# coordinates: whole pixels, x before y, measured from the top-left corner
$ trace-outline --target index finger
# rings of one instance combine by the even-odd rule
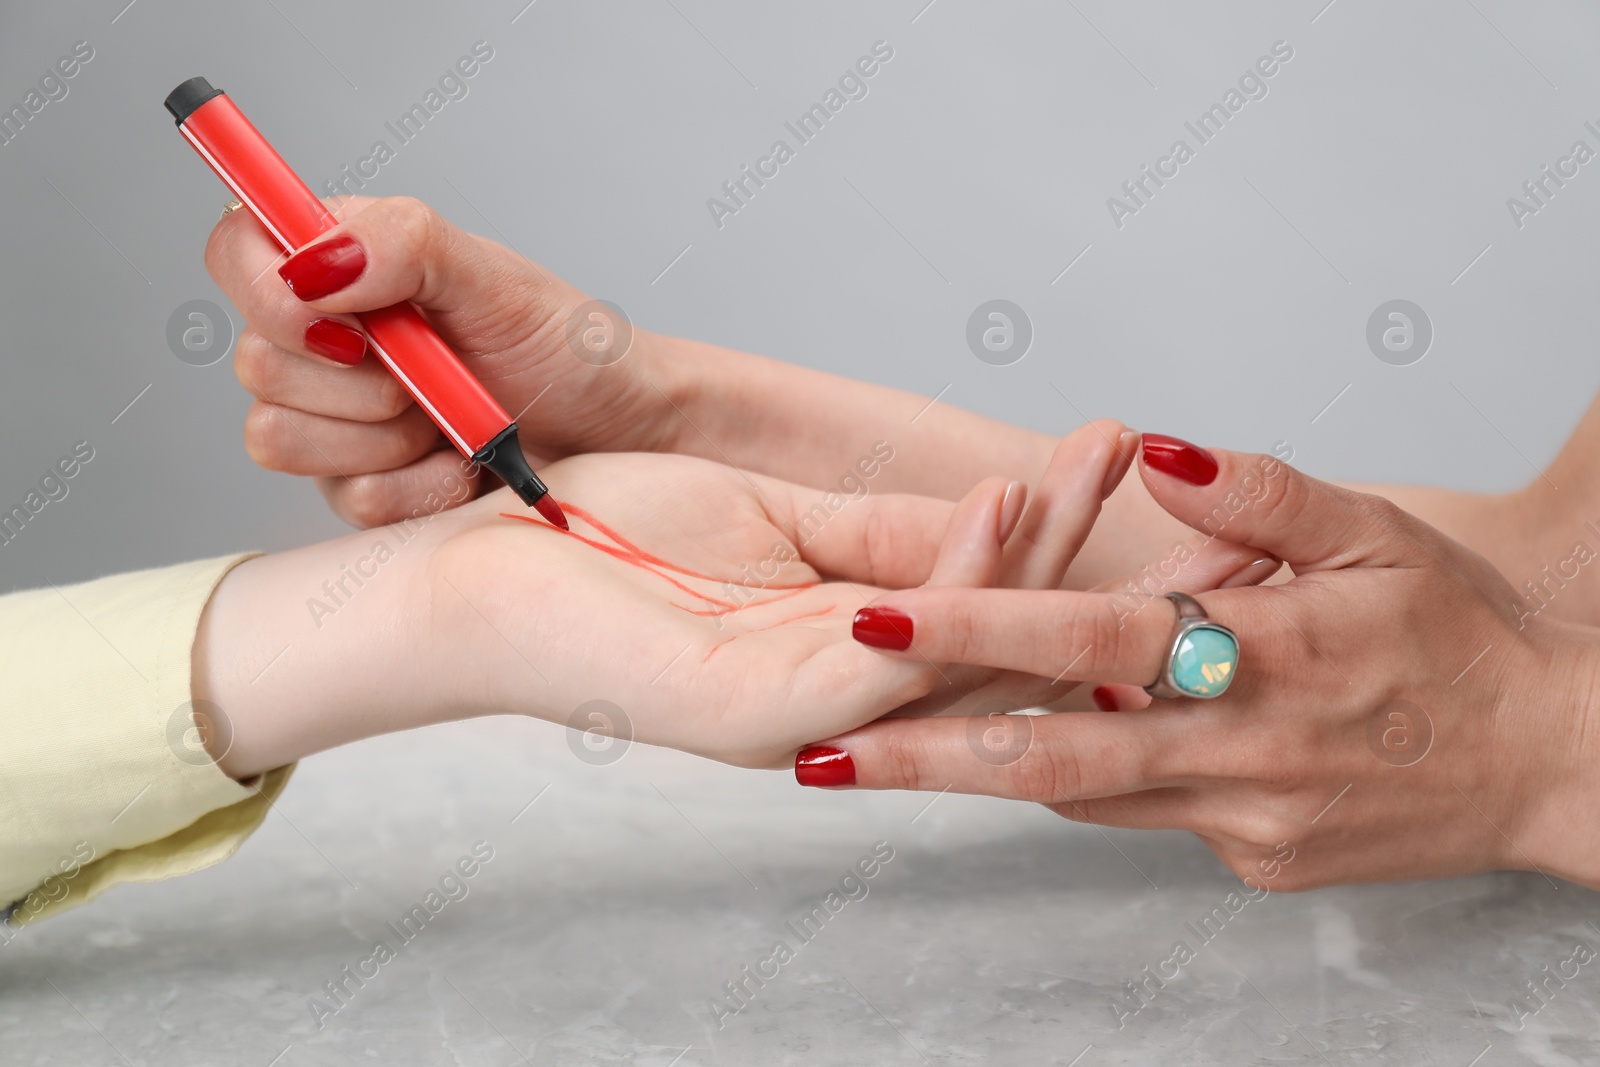
[[[1261,549],[1291,565],[1297,573],[1352,567],[1414,566],[1426,557],[1422,546],[1434,531],[1384,498],[1348,490],[1301,473],[1276,456],[1204,449],[1176,438],[1146,434],[1140,472],[1153,498],[1167,512],[1200,532],[1225,541]]]
[[[356,328],[360,325],[353,316],[321,313],[297,299],[274,269],[287,260],[288,254],[249,211],[234,211],[224,216],[212,230],[204,252],[207,272],[256,332],[284,350],[308,356],[316,356],[306,345],[306,329],[314,319],[331,318]],[[362,208],[367,198],[346,198],[328,203],[336,215],[347,215]]]
[[[924,587],[890,593],[857,614],[856,637],[883,649],[915,655],[935,663],[959,663],[1027,673],[1045,679],[1149,684],[1155,679],[1175,628],[1176,608],[1163,597],[1136,602],[1121,594],[1042,590]],[[872,636],[882,628],[871,624],[882,617],[892,618],[901,643],[875,643]]]
[[[242,298],[274,268],[286,260],[289,255],[249,210],[235,210],[222,216],[208,236],[205,254],[206,268],[223,292],[243,309]],[[341,219],[358,212],[372,200],[366,197],[335,197],[324,200],[333,216]],[[286,289],[281,279],[273,279],[271,289]]]

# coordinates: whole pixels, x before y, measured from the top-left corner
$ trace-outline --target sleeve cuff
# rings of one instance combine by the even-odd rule
[[[192,649],[201,614],[220,580],[252,555],[239,555],[0,597],[0,673],[9,683],[0,714],[0,901],[15,901],[9,922],[16,926],[82,904],[119,882],[156,880],[194,872],[230,856],[261,822],[293,771],[283,767],[245,785],[224,775],[198,742],[190,694]]]

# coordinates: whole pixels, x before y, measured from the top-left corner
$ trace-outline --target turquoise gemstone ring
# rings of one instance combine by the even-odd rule
[[[1237,674],[1239,658],[1239,641],[1232,630],[1209,619],[1201,605],[1192,597],[1182,593],[1169,593],[1165,596],[1177,608],[1177,619],[1167,656],[1156,681],[1145,687],[1145,691],[1156,699],[1187,698],[1210,699],[1222,695]]]

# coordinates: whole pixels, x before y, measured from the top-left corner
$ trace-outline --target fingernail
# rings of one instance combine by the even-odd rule
[[[909,617],[896,609],[885,607],[869,607],[858,610],[853,621],[853,636],[857,641],[875,648],[897,651],[906,651],[912,643],[913,623]]]
[[[360,362],[364,356],[367,345],[366,337],[362,331],[336,319],[320,318],[309,323],[305,333],[305,342],[307,349],[343,365],[352,366]]]
[[[1092,691],[1091,698],[1097,709],[1103,712],[1114,712],[1118,710],[1118,703],[1114,692],[1105,686],[1099,686]]]
[[[811,787],[832,787],[853,786],[856,782],[856,773],[852,758],[842,750],[826,746],[813,746],[801,750],[796,757],[795,776],[799,785]]]
[[[339,291],[354,282],[364,271],[367,261],[365,252],[360,243],[346,233],[311,246],[295,254],[277,270],[280,275],[297,297],[304,301],[314,301]]]
[[[1021,517],[1026,497],[1026,484],[1019,480],[1013,480],[1007,486],[1000,508],[998,535],[999,543],[1004,545],[1014,531]]]
[[[1148,467],[1196,486],[1208,485],[1217,477],[1218,463],[1209,452],[1183,440],[1160,434],[1144,434],[1143,439],[1143,450],[1145,462]]]
[[[1254,561],[1233,574],[1219,584],[1219,588],[1232,588],[1256,585],[1272,575],[1281,565],[1280,561],[1271,557],[1265,557]]]
[[[1141,435],[1138,431],[1128,430],[1120,434],[1116,445],[1117,456],[1107,473],[1101,492],[1102,499],[1111,493],[1125,474],[1137,453],[1138,442]]]

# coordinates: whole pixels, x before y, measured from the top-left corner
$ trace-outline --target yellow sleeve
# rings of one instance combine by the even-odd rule
[[[68,587],[52,587],[0,597],[0,808],[0,916],[17,925],[85,903],[118,882],[158,880],[192,872],[226,859],[259,825],[293,769],[287,766],[244,785],[221,772],[202,747],[190,701],[191,652],[203,608],[219,581],[248,554],[120,575]]]

